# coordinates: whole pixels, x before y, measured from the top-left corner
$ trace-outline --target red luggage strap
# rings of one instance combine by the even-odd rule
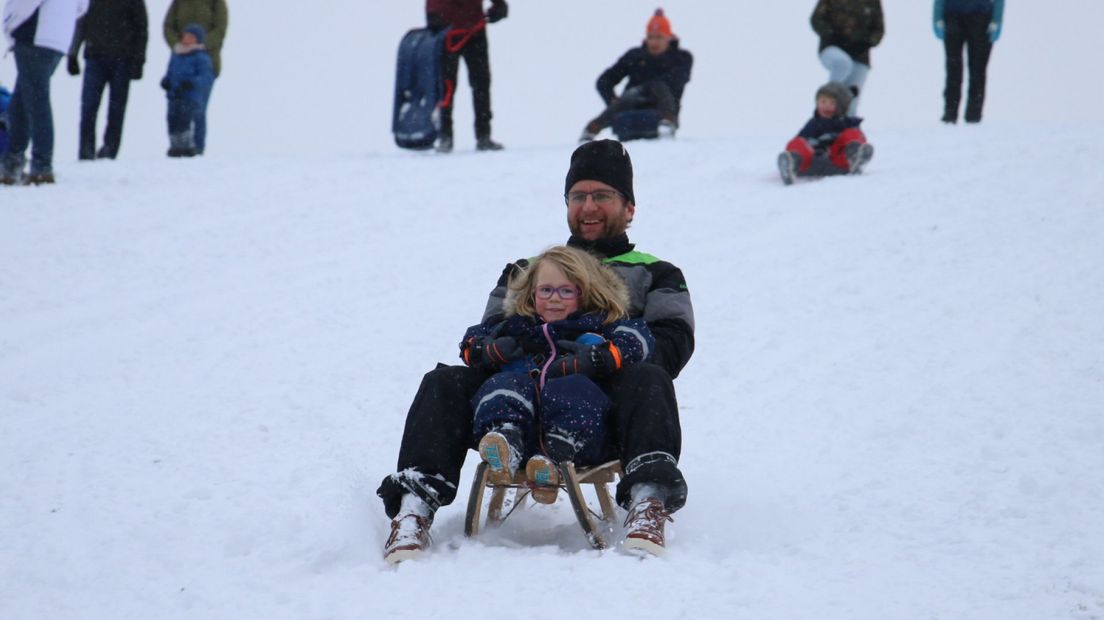
[[[452,29],[446,34],[444,43],[446,52],[452,54],[458,53],[468,42],[477,33],[485,29],[487,22],[485,18],[469,29]],[[452,104],[452,100],[455,89],[455,83],[451,80],[444,80],[445,92],[443,97],[438,104],[437,108],[449,108]]]

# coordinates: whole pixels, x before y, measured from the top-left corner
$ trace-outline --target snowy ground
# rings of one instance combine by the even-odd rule
[[[639,205],[631,236],[645,250],[682,266],[696,302],[698,349],[678,383],[690,501],[672,525],[669,557],[648,561],[587,548],[566,506],[538,507],[473,540],[463,538],[460,503],[439,512],[429,557],[392,569],[379,558],[389,526],[373,489],[393,467],[404,415],[422,373],[438,361],[454,361],[459,334],[476,319],[503,263],[567,238],[560,195],[572,138],[597,98],[588,92],[578,120],[542,102],[549,123],[526,136],[504,83],[498,136],[512,148],[501,153],[436,156],[391,149],[384,124],[363,141],[319,151],[315,132],[246,134],[251,124],[275,121],[281,102],[236,122],[226,110],[250,105],[227,77],[211,155],[194,161],[165,161],[160,134],[127,133],[126,158],[85,166],[63,157],[59,130],[58,186],[0,191],[0,618],[455,618],[513,609],[539,619],[575,614],[656,618],[1084,620],[1104,619],[1104,292],[1104,177],[1099,168],[1104,127],[1072,92],[1046,103],[1014,100],[1016,68],[1000,61],[1042,46],[1020,32],[1049,24],[1038,8],[1010,6],[1005,37],[994,58],[992,103],[980,127],[939,126],[938,88],[923,97],[893,82],[889,57],[871,74],[869,133],[878,150],[865,176],[781,186],[772,157],[810,110],[807,100],[780,121],[767,109],[762,124],[736,117],[713,137],[697,111],[674,143],[631,143]],[[822,78],[804,31],[801,46],[783,58],[804,81],[772,80],[806,96]],[[505,50],[509,25],[520,30],[528,7],[516,2],[503,28],[495,76],[517,70]],[[920,8],[886,8],[915,14],[922,36],[891,20],[885,58],[896,33],[933,53]],[[706,59],[690,92],[704,109],[727,88],[710,80]],[[669,3],[676,30],[706,43],[707,17],[679,19]],[[265,31],[237,10],[240,52]],[[328,115],[318,121],[322,134],[359,135]],[[640,3],[612,2],[601,11],[650,11]],[[636,33],[603,37],[616,55]],[[1092,58],[1078,56],[1068,75],[1090,70]],[[414,10],[380,20],[413,25]],[[1054,80],[1040,61],[1031,80]]]

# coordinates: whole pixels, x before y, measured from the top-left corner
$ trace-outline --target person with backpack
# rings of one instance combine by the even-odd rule
[[[934,0],[933,11],[933,28],[936,37],[944,42],[946,74],[944,94],[945,109],[942,119],[944,123],[957,123],[962,92],[963,64],[963,47],[968,54],[969,84],[964,119],[968,123],[980,123],[985,95],[987,66],[992,48],[1000,36],[1002,27],[1004,0]]]
[[[445,51],[442,67],[442,75],[445,82],[445,98],[440,109],[440,125],[436,151],[443,153],[451,152],[454,146],[452,113],[460,58],[464,60],[471,89],[475,117],[474,126],[477,151],[501,151],[503,145],[491,139],[491,122],[492,116],[490,93],[491,78],[486,24],[495,23],[507,17],[508,6],[505,0],[491,0],[491,5],[485,14],[483,10],[484,0],[427,0],[425,5],[427,26],[430,30],[436,31],[446,28],[450,29],[445,42]]]
[[[70,48],[77,21],[88,10],[87,0],[6,0],[3,13],[3,32],[13,44],[17,75],[8,110],[8,147],[0,156],[0,184],[8,185],[23,184],[52,184],[56,181],[53,170],[54,128],[50,95],[50,80],[60,61]],[[25,172],[27,148],[32,148],[29,170]]]
[[[91,0],[88,12],[78,23],[73,42],[68,55],[68,74],[76,76],[81,72],[78,56],[81,46],[84,46],[85,65],[81,99],[81,113],[78,158],[85,161],[100,158],[115,159],[119,151],[131,80],[141,79],[145,60],[148,37],[148,18],[144,0]],[[107,120],[102,147],[96,152],[96,124],[104,88],[109,87]]]
[[[226,0],[172,0],[163,23],[164,38],[170,49],[174,48],[180,40],[185,28],[193,23],[202,27],[206,34],[204,47],[212,62],[215,78],[221,74],[221,52],[228,27],[228,11]],[[199,103],[194,120],[194,138],[196,155],[203,155],[206,146],[207,124],[206,113],[213,84]]]
[[[829,81],[843,84],[851,90],[853,95],[849,108],[844,111],[851,116],[857,116],[860,95],[871,67],[870,49],[878,45],[884,36],[884,19],[880,0],[819,0],[810,19],[813,29],[819,37],[819,60],[829,72]]]
[[[606,106],[599,115],[587,123],[580,137],[580,142],[592,141],[603,129],[610,126],[619,113],[635,110],[655,110],[658,115],[658,126],[653,120],[654,136],[673,137],[678,127],[682,96],[686,85],[690,79],[693,60],[692,53],[680,48],[680,41],[674,34],[669,20],[661,9],[657,9],[647,23],[645,40],[640,46],[630,49],[598,77],[596,87]],[[619,96],[615,91],[615,87],[627,78],[627,84]]]
[[[626,538],[640,539],[645,550],[660,554],[665,546],[664,523],[687,502],[687,484],[677,465],[681,450],[681,430],[673,382],[694,351],[694,315],[686,281],[677,266],[640,251],[630,242],[626,231],[637,213],[631,157],[620,142],[600,139],[580,145],[572,154],[563,190],[570,236],[566,245],[590,253],[615,272],[629,288],[629,318],[643,318],[656,342],[649,361],[625,366],[605,376],[597,370],[592,349],[577,352],[562,361],[566,375],[582,373],[597,383],[611,403],[607,418],[612,454],[622,462],[624,476],[617,485],[616,502],[628,511]],[[440,365],[425,375],[407,415],[395,473],[386,476],[376,491],[393,526],[383,555],[402,549],[409,556],[420,554],[429,546],[429,531],[437,509],[454,501],[467,451],[474,450],[472,397],[494,372],[483,365]],[[529,265],[528,258],[507,265],[489,297],[481,324],[490,324],[504,317],[503,304],[513,274]],[[467,344],[466,348],[487,351],[489,336]]]

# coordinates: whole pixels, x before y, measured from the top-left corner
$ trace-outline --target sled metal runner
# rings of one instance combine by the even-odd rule
[[[598,524],[602,523],[608,532],[616,517],[616,507],[607,485],[615,482],[623,475],[620,461],[613,460],[596,466],[577,469],[572,462],[561,463],[558,467],[561,480],[558,488],[566,492],[577,520],[589,544],[596,549],[604,549],[609,546]],[[465,523],[465,535],[471,537],[478,536],[482,521],[483,500],[486,490],[491,489],[490,499],[487,505],[486,526],[499,525],[514,512],[524,506],[532,488],[523,471],[516,474],[512,482],[506,485],[494,484],[489,479],[489,465],[482,461],[477,467],[468,501]],[[589,507],[583,494],[583,485],[592,485],[602,513],[598,516]],[[504,512],[508,491],[513,491],[510,509]]]

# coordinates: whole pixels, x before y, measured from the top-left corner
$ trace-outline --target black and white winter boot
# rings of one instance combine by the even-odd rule
[[[873,158],[874,147],[867,143],[860,144],[856,142],[850,142],[845,148],[845,155],[849,164],[849,170],[850,174],[861,174],[864,166]]]
[[[489,479],[493,484],[504,485],[512,484],[515,475],[520,465],[522,445],[520,433],[517,429],[506,426],[487,432],[480,441],[478,449],[481,459],[487,463],[489,471]]]
[[[784,185],[791,185],[796,177],[797,167],[797,155],[789,151],[784,151],[778,156],[777,163],[780,174]]]

